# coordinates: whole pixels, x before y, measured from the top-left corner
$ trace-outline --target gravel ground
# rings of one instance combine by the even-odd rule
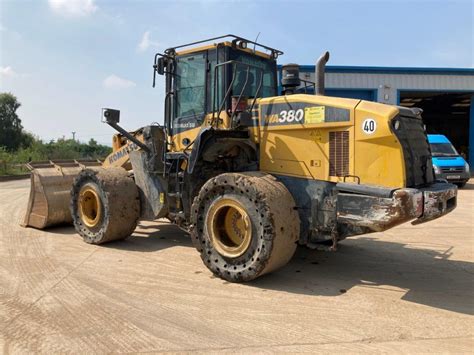
[[[284,269],[247,284],[232,284],[213,277],[203,264],[186,234],[168,223],[142,223],[131,238],[103,246],[87,245],[70,226],[41,231],[20,227],[29,192],[29,180],[0,182],[0,350],[4,353],[65,353],[124,353],[189,351],[210,352],[278,352],[285,351],[308,352],[457,352],[472,353],[474,346],[474,232],[474,180],[459,193],[458,208],[447,217],[419,226],[403,225],[387,232],[357,237],[343,242],[338,252],[316,252],[301,248]]]

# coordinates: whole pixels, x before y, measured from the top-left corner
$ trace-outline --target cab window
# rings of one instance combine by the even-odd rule
[[[240,51],[235,51],[233,55],[233,59],[244,64],[237,64],[236,67],[235,79],[233,84],[232,93],[234,95],[241,95],[248,97],[269,97],[276,96],[276,90],[277,92],[275,73],[276,71],[274,62],[270,60],[251,54]],[[263,73],[263,78],[262,85],[258,94],[257,91],[262,73]],[[247,77],[247,69],[248,71],[248,77],[247,84],[245,84]]]
[[[175,97],[176,101],[175,114],[175,118],[179,118],[193,116],[201,116],[205,111],[206,85],[206,53],[200,53],[181,57],[178,57],[176,61],[175,82]]]
[[[208,94],[208,103],[207,112],[210,113],[214,111],[218,111],[223,99],[224,94],[225,72],[225,66],[222,65],[216,68],[216,65],[219,63],[225,62],[225,55],[224,48],[218,48],[218,50],[209,50],[208,54],[209,68],[209,72],[208,79],[209,77]],[[215,86],[217,82],[217,90]],[[217,75],[217,81],[216,78],[216,73]]]

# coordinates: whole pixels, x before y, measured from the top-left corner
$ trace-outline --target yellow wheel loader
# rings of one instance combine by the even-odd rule
[[[164,125],[153,124],[130,133],[119,126],[119,110],[103,109],[103,120],[119,132],[113,138],[113,151],[102,164],[54,162],[33,166],[30,202],[24,224],[40,228],[72,220],[77,231],[87,243],[99,244],[128,237],[134,231],[138,220],[167,219],[190,233],[192,240],[204,263],[215,275],[230,281],[248,281],[282,267],[291,259],[298,244],[317,248],[321,246],[334,250],[338,242],[350,236],[383,231],[405,222],[422,223],[444,215],[456,208],[457,188],[445,181],[435,181],[430,149],[419,110],[359,100],[324,96],[324,67],[330,56],[326,52],[316,63],[316,83],[300,80],[298,65],[282,65],[279,90],[276,59],[282,51],[233,35],[227,35],[172,48],[155,55],[153,85],[157,74],[165,76],[165,100]],[[315,95],[304,93],[314,86]]]

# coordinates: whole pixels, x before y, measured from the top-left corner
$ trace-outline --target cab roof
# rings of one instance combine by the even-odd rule
[[[237,36],[230,34],[226,35],[207,39],[178,46],[169,48],[164,52],[170,56],[181,55],[216,48],[219,46],[226,46],[231,47],[266,58],[272,58],[276,60],[278,56],[283,54],[283,52],[277,49]],[[255,49],[257,47],[261,50],[253,50],[249,48],[252,44]],[[214,42],[217,40],[221,40],[218,42]],[[213,42],[215,43],[207,43],[209,42]],[[195,46],[201,44],[201,46]]]

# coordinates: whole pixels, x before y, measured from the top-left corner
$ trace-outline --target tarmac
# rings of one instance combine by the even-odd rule
[[[186,233],[166,222],[142,223],[130,239],[101,246],[85,244],[70,225],[42,231],[20,227],[29,194],[29,180],[0,182],[0,353],[146,353],[195,351],[205,353],[242,352],[247,353],[301,352],[335,353],[401,353],[474,353],[474,180],[458,193],[458,208],[449,215],[432,222],[416,226],[405,224],[386,232],[355,237],[341,242],[338,252],[323,252],[299,248],[291,262],[279,271],[246,284],[233,284],[214,277],[203,264]]]

